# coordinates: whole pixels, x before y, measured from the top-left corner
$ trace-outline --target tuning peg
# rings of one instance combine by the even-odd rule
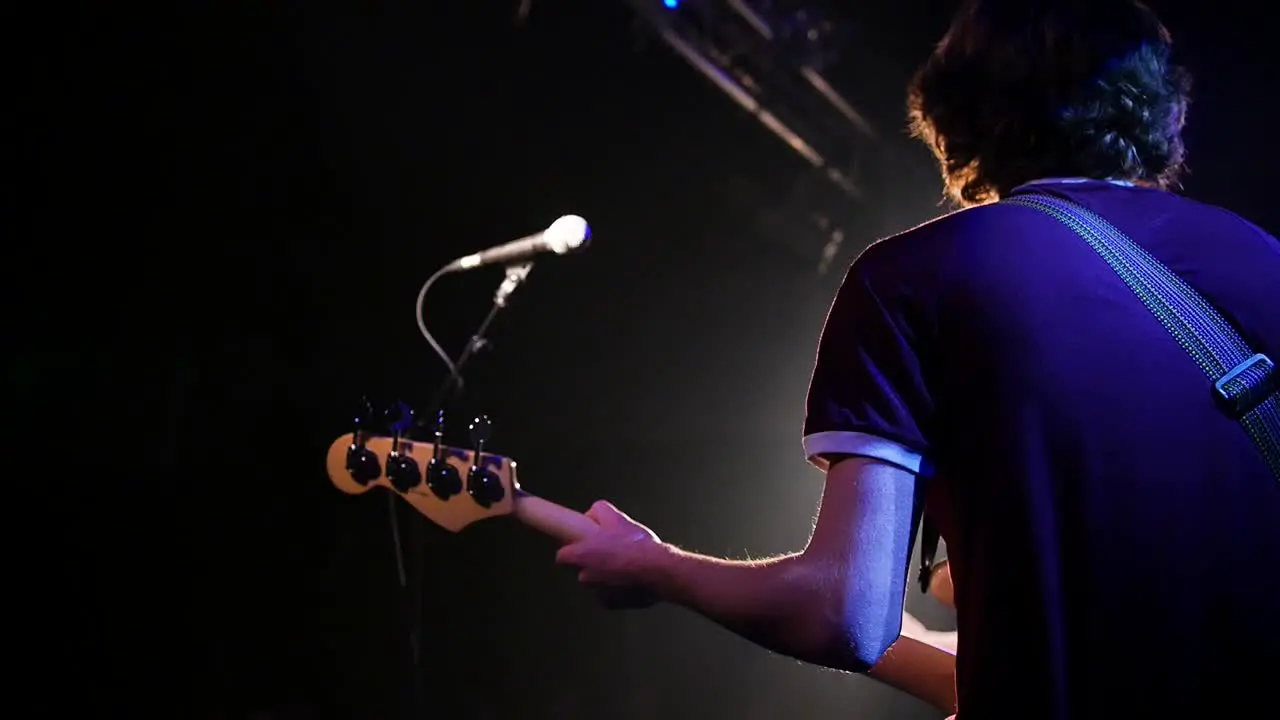
[[[354,443],[348,448],[346,460],[346,468],[354,480],[361,485],[367,485],[380,477],[382,473],[377,457],[371,450],[358,443]]]
[[[387,462],[387,476],[390,483],[396,490],[402,493],[406,493],[423,482],[423,475],[416,460],[411,456],[403,454],[397,450],[388,455]]]
[[[442,500],[446,500],[462,491],[462,481],[456,468],[447,462],[443,457],[444,417],[444,411],[439,409],[435,423],[433,456],[429,463],[426,474],[426,481],[429,489]]]
[[[357,407],[354,419],[353,440],[347,452],[346,461],[346,468],[356,482],[362,485],[366,485],[380,477],[382,473],[377,456],[364,445],[367,439],[364,429],[373,413],[371,405],[366,397],[362,397]]]
[[[485,467],[483,461],[483,449],[491,434],[492,425],[487,415],[480,415],[473,420],[469,428],[474,448],[474,452],[467,479],[467,491],[476,503],[486,508],[501,501],[504,495],[504,490],[497,475]]]
[[[413,425],[413,410],[405,403],[398,401],[387,412],[388,427],[393,434],[391,451],[387,459],[387,477],[393,488],[404,494],[422,483],[423,475],[415,458],[400,452],[401,439],[405,431]]]

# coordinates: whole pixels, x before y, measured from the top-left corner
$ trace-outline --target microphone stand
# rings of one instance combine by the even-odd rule
[[[400,536],[398,510],[393,493],[387,493],[390,523],[399,580],[408,605],[409,642],[411,652],[415,718],[425,717],[426,713],[421,664],[422,638],[421,625],[423,586],[425,569],[420,548],[424,543],[420,533],[422,523],[411,524],[410,531],[416,529],[410,549],[415,559],[407,565],[413,572],[407,572],[405,555]],[[505,307],[510,297],[526,279],[533,266],[532,261],[506,266],[504,279],[496,291],[490,309],[453,364],[453,370],[437,390],[429,406],[432,410],[430,418],[438,418],[451,393],[460,394],[464,386],[460,370],[472,356],[489,345],[485,335],[500,310]]]
[[[493,302],[486,316],[468,341],[463,351],[454,363],[453,371],[437,391],[435,396],[429,406],[433,412],[433,416],[437,416],[451,391],[462,391],[464,382],[460,372],[463,365],[478,351],[485,348],[489,344],[484,335],[500,310],[505,307],[510,297],[526,278],[533,266],[532,261],[520,264],[508,266],[505,270],[505,277],[495,293]]]

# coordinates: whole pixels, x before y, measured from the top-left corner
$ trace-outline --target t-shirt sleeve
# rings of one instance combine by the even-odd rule
[[[830,308],[821,336],[807,397],[802,446],[809,462],[825,470],[832,458],[843,456],[871,457],[906,468],[910,472],[927,474],[929,443],[923,428],[928,426],[932,403],[916,352],[922,337],[908,322],[907,300],[902,296],[887,298],[874,291],[860,260],[849,271]]]

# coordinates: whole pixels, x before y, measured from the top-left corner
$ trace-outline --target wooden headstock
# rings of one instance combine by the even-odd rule
[[[588,536],[596,530],[596,523],[580,513],[524,492],[517,481],[515,460],[482,451],[479,467],[487,472],[489,482],[479,485],[468,481],[476,452],[440,445],[438,455],[436,444],[386,437],[350,433],[337,438],[329,448],[326,461],[328,476],[335,487],[348,494],[361,494],[374,487],[384,488],[400,496],[431,521],[452,532],[457,532],[477,521],[492,517],[512,515],[525,524],[563,542],[572,542]],[[437,457],[456,471],[456,493],[438,492],[427,482],[431,460]],[[410,483],[414,475],[401,475],[399,482],[392,482],[397,464],[416,468],[418,481]],[[358,475],[367,475],[367,482],[361,482]]]
[[[431,443],[400,439],[397,445],[391,437],[360,435],[360,443],[353,432],[337,438],[327,452],[326,467],[330,481],[340,490],[349,494],[361,494],[374,487],[382,487],[399,495],[430,520],[449,531],[457,532],[478,520],[515,513],[515,498],[519,490],[516,474],[516,463],[508,458],[486,452],[482,453],[479,467],[492,472],[491,498],[476,497],[468,488],[468,476],[476,452],[445,446],[440,447],[440,458],[456,471],[462,485],[456,493],[443,497],[428,486],[425,477],[432,458],[436,456],[436,446]],[[388,470],[391,465],[393,444],[402,459],[412,460],[418,471],[419,482],[402,490],[395,487],[388,477]],[[369,452],[363,458],[376,460],[377,477],[365,483],[358,481],[352,471],[359,468],[360,458],[353,456],[363,450]]]

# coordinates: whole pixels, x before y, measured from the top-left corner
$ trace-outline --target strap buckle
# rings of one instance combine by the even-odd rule
[[[1214,383],[1215,397],[1224,411],[1234,419],[1238,420],[1258,406],[1269,396],[1280,388],[1274,362],[1264,354],[1258,353],[1242,362]]]

